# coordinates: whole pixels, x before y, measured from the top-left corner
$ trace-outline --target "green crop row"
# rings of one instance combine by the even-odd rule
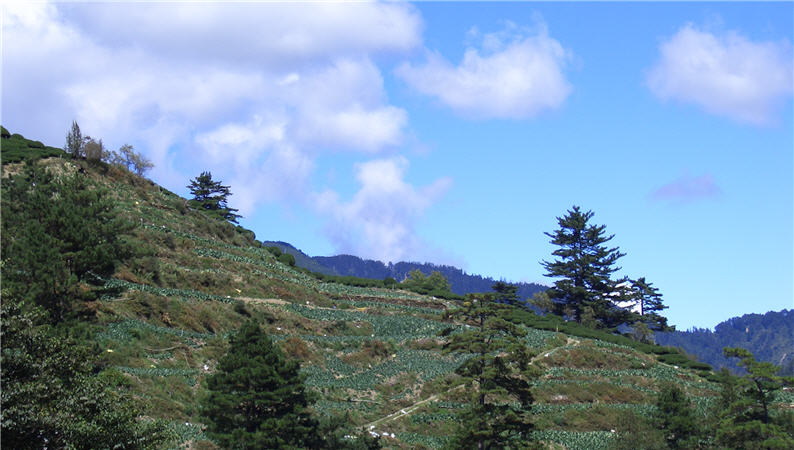
[[[396,438],[404,443],[412,445],[421,445],[430,448],[440,448],[445,446],[451,438],[443,436],[432,436],[413,433],[402,432],[395,434]]]
[[[609,448],[610,444],[614,438],[615,434],[607,431],[580,432],[576,432],[556,430],[533,431],[532,436],[534,440],[554,442],[564,445],[567,450],[600,450]]]
[[[372,325],[376,336],[393,338],[401,340],[413,338],[430,337],[435,337],[443,330],[451,325],[435,321],[408,316],[383,316],[354,311],[325,309],[309,308],[301,305],[291,304],[285,307],[311,320],[328,321],[349,321],[353,322],[366,321]]]
[[[427,351],[402,349],[398,351],[395,356],[375,365],[360,369],[355,368],[334,357],[327,357],[326,362],[326,368],[322,369],[316,365],[306,367],[303,371],[307,376],[306,384],[313,387],[324,388],[340,388],[357,390],[361,391],[371,389],[385,380],[403,373],[416,373],[422,383],[454,371],[458,367],[466,360],[468,356],[441,356],[437,353]]]
[[[237,301],[229,296],[224,297],[222,296],[204,293],[199,291],[159,287],[129,282],[124,280],[116,279],[110,279],[105,283],[104,288],[112,290],[119,289],[128,289],[141,291],[166,297],[173,297],[190,298],[205,301],[217,301],[225,303],[233,303]]]

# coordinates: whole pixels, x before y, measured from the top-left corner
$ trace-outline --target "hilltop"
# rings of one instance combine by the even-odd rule
[[[96,277],[82,289],[94,289],[99,295],[80,306],[81,336],[97,350],[107,378],[114,380],[118,389],[136,399],[147,417],[166,419],[179,437],[174,447],[215,448],[203,433],[198,401],[206,394],[206,377],[214,372],[228,345],[228,337],[248,319],[255,319],[287,354],[300,361],[307,385],[321,397],[311,408],[318,415],[342,417],[352,427],[381,435],[381,444],[388,448],[437,448],[447,443],[469,398],[469,386],[454,370],[470,356],[441,352],[448,336],[471,326],[450,320],[448,312],[463,305],[460,301],[423,295],[399,288],[362,287],[324,281],[310,272],[282,261],[251,231],[191,208],[188,201],[152,182],[110,164],[49,157],[38,162],[56,174],[80,174],[96,186],[104,188],[127,227],[123,237],[130,251],[108,277]],[[524,343],[535,355],[532,360],[539,373],[533,381],[535,437],[551,448],[588,449],[608,448],[623,424],[645,420],[653,412],[655,397],[666,383],[675,383],[689,396],[700,418],[717,399],[718,387],[709,366],[689,360],[677,350],[639,342],[516,308],[510,321],[525,331]],[[4,178],[21,170],[21,162],[3,165]]]

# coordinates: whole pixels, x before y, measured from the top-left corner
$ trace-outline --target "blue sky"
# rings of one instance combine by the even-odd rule
[[[194,3],[3,3],[2,123],[13,132],[60,146],[72,120],[113,149],[127,142],[156,162],[149,178],[185,196],[187,181],[205,169],[232,187],[231,204],[244,213],[243,225],[254,230],[260,239],[288,241],[311,255],[346,253],[387,261],[415,260],[454,264],[469,272],[516,281],[548,282],[539,263],[554,250],[542,232],[556,229],[556,219],[574,204],[595,212],[594,223],[605,224],[623,253],[621,275],[645,277],[663,292],[669,320],[680,328],[709,327],[732,316],[794,307],[794,141],[792,97],[794,3],[458,3],[252,4]]]

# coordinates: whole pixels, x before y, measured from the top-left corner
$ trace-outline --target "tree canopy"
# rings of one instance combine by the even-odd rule
[[[572,316],[578,323],[590,318],[600,326],[612,327],[620,324],[620,318],[614,317],[617,311],[609,295],[615,288],[610,276],[621,268],[614,265],[624,254],[619,251],[617,247],[610,248],[604,245],[612,239],[615,235],[605,235],[605,225],[593,225],[588,223],[595,213],[591,211],[584,212],[577,206],[573,206],[564,217],[557,217],[559,229],[545,234],[551,238],[550,242],[558,247],[551,255],[558,257],[553,261],[543,261],[542,265],[547,271],[545,276],[557,279],[549,292],[549,296],[554,302],[554,313]]]
[[[469,406],[462,416],[462,423],[451,443],[452,448],[526,448],[532,445],[530,434],[533,428],[530,412],[532,402],[531,382],[537,375],[530,361],[534,355],[522,339],[527,333],[522,327],[508,320],[515,309],[511,306],[495,302],[493,294],[468,294],[462,307],[447,313],[449,319],[464,322],[467,326],[465,331],[450,335],[443,351],[447,353],[459,353],[473,355],[455,371],[472,385],[472,396]]]
[[[239,209],[230,208],[227,203],[228,197],[232,195],[230,190],[230,186],[225,186],[219,181],[213,180],[211,172],[202,172],[199,176],[191,180],[188,186],[193,197],[190,201],[190,204],[195,207],[209,212],[216,215],[222,219],[237,224],[237,219],[242,217],[235,212]]]
[[[93,281],[93,275],[107,276],[113,273],[116,264],[126,251],[120,236],[128,227],[118,219],[113,205],[107,198],[106,191],[91,185],[86,177],[78,173],[57,178],[37,162],[27,162],[21,174],[3,180],[2,226],[3,286],[11,296],[31,300],[48,310],[54,319],[60,320],[69,308],[69,299],[77,296],[77,283],[84,280]]]
[[[321,438],[317,432],[318,424],[311,416],[307,408],[315,396],[303,386],[303,377],[299,372],[299,365],[296,361],[287,359],[281,351],[255,322],[249,321],[231,338],[229,351],[220,359],[217,372],[207,378],[208,395],[203,402],[203,412],[207,420],[207,434],[224,448],[252,449],[271,448],[286,449],[315,448],[321,444]]]

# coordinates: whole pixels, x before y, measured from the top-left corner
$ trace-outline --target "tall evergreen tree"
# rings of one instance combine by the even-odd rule
[[[79,158],[84,156],[83,147],[84,149],[84,140],[79,126],[76,121],[73,121],[71,128],[66,138],[66,143],[64,150],[74,158]]]
[[[188,186],[194,198],[190,202],[193,206],[216,214],[221,218],[229,221],[233,223],[237,223],[237,219],[242,217],[235,212],[239,209],[230,208],[227,203],[228,197],[232,195],[230,190],[230,186],[225,186],[219,181],[212,180],[211,172],[202,172],[199,176],[191,180]]]
[[[560,247],[551,254],[558,258],[552,262],[544,261],[540,264],[547,270],[546,277],[559,278],[548,292],[554,303],[555,313],[572,315],[575,320],[581,323],[585,313],[591,314],[600,325],[609,327],[619,325],[619,318],[615,318],[616,309],[610,299],[614,284],[611,280],[611,275],[620,268],[615,266],[616,261],[626,254],[620,252],[617,247],[611,248],[603,245],[612,239],[614,235],[605,236],[605,226],[588,224],[594,213],[590,211],[582,212],[578,206],[573,206],[572,210],[568,210],[566,216],[557,218],[560,228],[552,233],[544,233],[551,238],[551,243]]]
[[[317,430],[318,424],[310,415],[307,407],[314,399],[313,394],[305,389],[303,382],[304,378],[299,372],[299,365],[296,361],[287,359],[281,351],[255,322],[249,321],[231,338],[229,351],[220,359],[217,372],[207,378],[208,396],[202,401],[203,413],[207,419],[207,434],[224,448],[245,449],[284,449],[317,448],[323,444]]]
[[[493,284],[491,288],[496,292],[496,300],[503,303],[516,306],[519,305],[519,298],[517,293],[518,289],[518,286],[502,281],[498,281]]]
[[[448,312],[448,319],[462,321],[468,326],[465,331],[450,335],[443,352],[474,355],[455,371],[470,382],[473,388],[471,402],[461,418],[461,425],[451,444],[452,448],[527,448],[532,446],[530,435],[533,428],[530,416],[530,410],[533,399],[531,391],[531,382],[538,374],[531,362],[533,354],[522,339],[527,333],[522,327],[509,321],[514,308],[494,301],[493,294],[468,294],[464,307]]]

